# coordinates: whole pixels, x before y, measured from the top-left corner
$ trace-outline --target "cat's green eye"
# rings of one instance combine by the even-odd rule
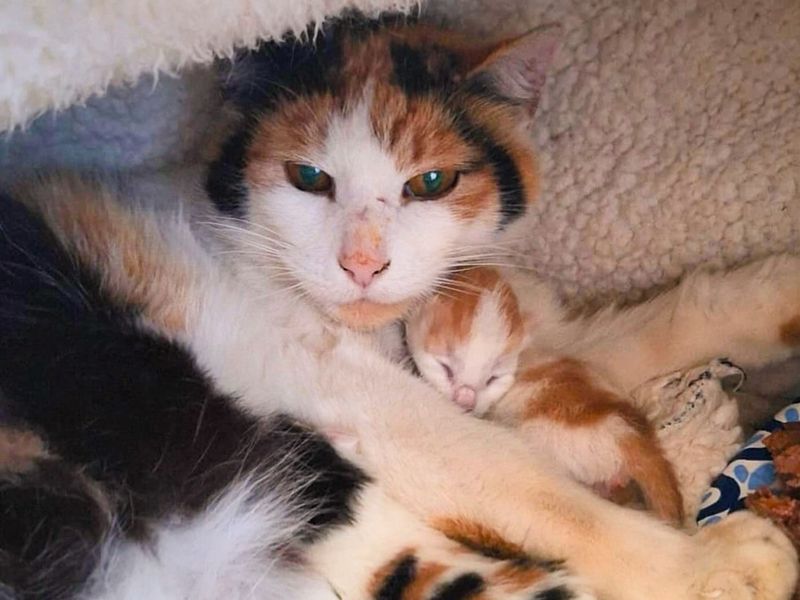
[[[456,169],[439,169],[425,172],[418,175],[408,180],[404,187],[404,196],[419,199],[434,199],[443,196],[454,188],[458,181],[459,173]]]
[[[316,166],[299,163],[287,162],[285,168],[288,180],[298,189],[308,192],[317,193],[325,193],[331,191],[333,187],[333,179],[326,173]]]

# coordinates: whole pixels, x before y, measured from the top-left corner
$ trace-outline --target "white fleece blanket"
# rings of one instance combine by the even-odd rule
[[[796,0],[596,0],[431,0],[424,4],[426,15],[483,33],[518,32],[544,22],[560,21],[565,27],[565,39],[547,88],[535,134],[540,151],[545,190],[529,221],[524,259],[576,301],[609,296],[629,297],[672,281],[685,270],[701,263],[732,264],[757,256],[797,247],[800,219],[800,3]],[[239,45],[301,27],[311,19],[354,5],[370,10],[410,4],[401,0],[203,0],[12,0],[0,6],[0,130],[22,124],[47,108],[66,106],[117,81],[133,81],[139,74],[184,72],[181,78],[145,79],[55,116],[45,115],[0,145],[0,174],[42,166],[145,168],[190,159],[202,142],[218,106],[207,70],[184,68],[205,63]]]

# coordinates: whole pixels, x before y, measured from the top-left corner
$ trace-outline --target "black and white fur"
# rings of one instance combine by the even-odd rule
[[[43,438],[46,448],[26,469],[4,470],[0,496],[0,590],[9,597],[202,598],[333,598],[315,572],[334,582],[342,556],[361,557],[334,585],[344,598],[369,597],[376,541],[447,545],[440,520],[474,523],[497,533],[548,568],[527,598],[593,598],[554,561],[561,561],[602,598],[668,600],[717,597],[787,600],[797,577],[797,557],[785,537],[765,521],[743,514],[691,538],[643,515],[615,507],[537,463],[513,433],[465,415],[439,399],[436,391],[383,356],[369,337],[327,319],[308,296],[251,265],[221,258],[226,246],[204,241],[230,225],[195,189],[149,190],[144,202],[123,201],[101,187],[57,180],[31,185],[0,202],[0,415],[4,427],[30,428]],[[353,110],[341,124],[352,150],[340,168],[363,174],[365,165],[380,164],[385,178],[368,182],[378,187],[404,181],[370,135],[363,111]],[[307,233],[289,226],[301,196],[279,191],[269,198],[247,196],[248,212],[267,199],[273,212],[283,210],[284,236]],[[442,231],[465,246],[491,239],[508,216],[497,206],[494,219],[471,223],[466,235]],[[313,430],[354,431],[360,445],[345,461]],[[388,298],[437,279],[436,273],[410,269],[384,291]],[[428,597],[463,600],[476,592],[474,576],[469,591],[443,582]],[[156,297],[164,291],[181,324],[165,328]],[[488,598],[525,598],[483,579]],[[420,266],[436,270],[454,259],[434,243],[440,254]],[[442,206],[431,208],[441,229],[457,226]],[[242,237],[264,234],[256,228],[238,227]],[[419,537],[397,525],[418,523]],[[267,263],[277,255],[272,247],[263,256]],[[504,59],[505,69],[526,64]],[[74,213],[85,206],[90,219]],[[109,242],[102,233],[118,231]]]

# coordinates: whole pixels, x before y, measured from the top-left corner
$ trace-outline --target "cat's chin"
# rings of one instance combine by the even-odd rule
[[[366,300],[360,300],[354,302],[338,305],[333,311],[334,318],[350,328],[365,331],[373,330],[397,320],[403,317],[412,302],[406,301],[391,303],[379,303]]]

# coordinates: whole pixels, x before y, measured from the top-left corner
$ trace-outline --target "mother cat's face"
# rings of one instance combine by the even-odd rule
[[[264,253],[242,254],[264,269],[265,277],[280,277],[304,291],[323,311],[353,327],[372,328],[399,317],[416,300],[431,292],[451,270],[483,253],[506,225],[523,214],[538,189],[535,164],[527,130],[554,46],[554,30],[537,31],[507,43],[478,46],[437,30],[419,27],[369,27],[347,23],[318,37],[314,44],[295,42],[266,46],[242,59],[232,79],[232,96],[243,115],[241,130],[230,140],[210,172],[208,186],[215,203],[224,212],[244,220],[254,233],[263,234]],[[242,235],[240,243],[254,247],[252,236]]]

